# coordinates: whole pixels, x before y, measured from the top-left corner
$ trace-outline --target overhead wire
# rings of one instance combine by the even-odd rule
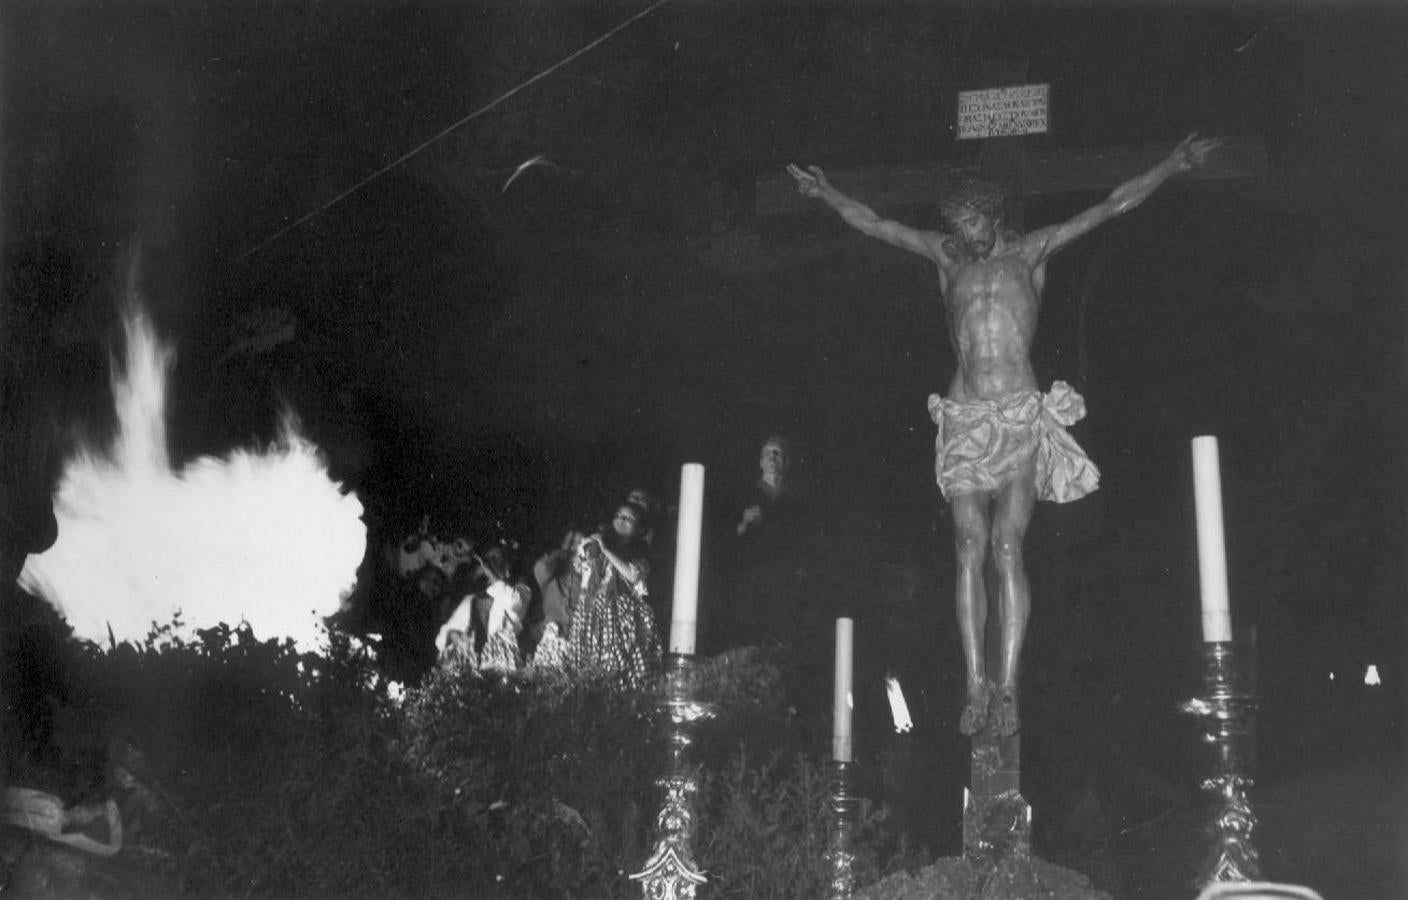
[[[636,13],[556,63],[541,71],[455,122],[298,219],[279,229],[258,244],[242,253],[239,259],[244,260],[260,251],[290,231],[326,211],[383,175],[399,166],[469,122],[487,113],[513,96],[595,48],[623,30],[651,13],[670,0],[657,0],[652,5]]]

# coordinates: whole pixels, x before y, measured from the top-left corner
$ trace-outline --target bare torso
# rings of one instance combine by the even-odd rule
[[[1037,326],[1044,266],[1033,267],[1024,255],[1020,238],[1011,243],[1000,240],[988,257],[968,260],[946,241],[938,261],[941,290],[959,366],[948,391],[951,400],[991,399],[1037,387],[1028,352]]]

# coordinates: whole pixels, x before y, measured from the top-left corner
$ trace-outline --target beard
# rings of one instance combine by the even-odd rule
[[[991,254],[995,247],[996,241],[996,234],[974,241],[963,241],[965,249],[971,258],[978,260],[985,259]]]

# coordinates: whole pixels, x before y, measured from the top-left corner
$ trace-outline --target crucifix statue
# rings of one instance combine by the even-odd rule
[[[1030,588],[1023,561],[1023,540],[1037,500],[1073,501],[1097,488],[1099,471],[1065,430],[1085,415],[1084,401],[1066,382],[1056,381],[1047,392],[1039,391],[1029,354],[1037,323],[1047,261],[1060,250],[1099,225],[1140,205],[1172,176],[1200,167],[1222,142],[1190,135],[1160,162],[1116,187],[1104,201],[1064,222],[1021,234],[1003,226],[1003,188],[974,179],[957,182],[940,204],[944,231],[923,231],[886,218],[832,186],[821,168],[787,166],[800,194],[823,201],[855,230],[934,262],[958,367],[946,394],[930,396],[928,408],[938,430],[935,477],[954,518],[957,567],[956,606],[966,669],[966,698],[959,725],[970,736],[990,725],[1003,738],[1020,730],[1019,679],[1021,652],[1031,603]],[[988,608],[983,570],[990,552],[999,581],[1000,658],[990,667],[983,648]]]

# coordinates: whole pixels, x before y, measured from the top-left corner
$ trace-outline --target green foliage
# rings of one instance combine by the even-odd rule
[[[257,641],[247,630],[219,626],[188,642],[168,629],[156,630],[142,648],[124,644],[106,653],[90,652],[81,659],[81,676],[94,723],[142,750],[145,771],[136,773],[162,801],[144,824],[142,840],[168,862],[166,875],[177,891],[201,895],[352,896],[376,894],[389,880],[419,877],[415,862],[436,851],[422,840],[434,817],[433,795],[392,752],[397,730],[394,712],[367,653],[342,636],[332,636],[327,654],[301,654],[289,643]]]
[[[657,695],[545,673],[491,678],[454,664],[437,668],[403,698],[397,698],[368,652],[353,639],[335,633],[325,654],[304,654],[288,643],[258,641],[246,629],[221,626],[185,641],[171,627],[156,629],[143,646],[79,647],[72,652],[71,684],[59,704],[89,740],[63,739],[70,748],[120,740],[140,750],[141,804],[92,773],[89,795],[110,791],[122,797],[130,841],[120,859],[137,860],[175,897],[637,897],[641,888],[625,876],[641,867],[653,844],[666,756]],[[724,897],[816,897],[826,881],[827,769],[809,756],[782,688],[779,666],[763,654],[744,652],[708,661],[695,669],[695,696],[712,704],[717,716],[699,725],[696,859],[708,874],[710,895]],[[860,828],[858,874],[874,871],[881,824],[872,816]]]
[[[753,898],[792,896],[807,897],[823,896],[826,873],[827,824],[825,807],[828,791],[825,774],[802,756],[789,761],[773,757],[760,765],[753,763],[743,746],[725,770],[708,777],[697,857],[710,862],[718,896]]]
[[[726,768],[706,774],[696,857],[710,869],[710,896],[748,898],[814,898],[826,895],[830,878],[829,845],[831,770],[804,755],[769,754],[759,763],[746,744],[740,746]],[[859,883],[876,878],[877,854],[883,831],[883,818],[863,803],[852,839],[853,874]]]
[[[474,835],[473,844],[491,867],[494,882],[523,896],[590,895],[605,890],[643,854],[655,772],[641,762],[652,743],[650,695],[611,689],[607,684],[544,674],[534,678],[484,678],[465,666],[449,665],[434,671],[408,701],[403,712],[401,749],[407,762],[449,798]]]

